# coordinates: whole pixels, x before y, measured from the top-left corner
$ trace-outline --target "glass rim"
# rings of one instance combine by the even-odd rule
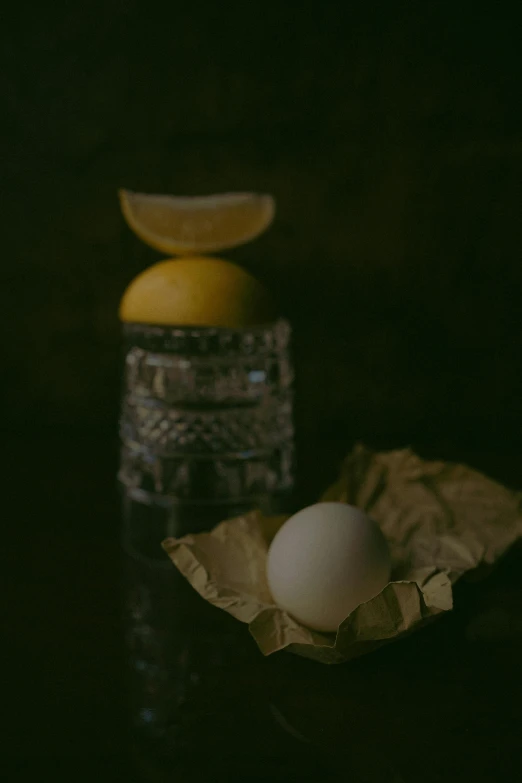
[[[247,334],[261,334],[283,328],[291,329],[289,319],[281,316],[271,321],[259,324],[236,327],[203,325],[168,325],[139,322],[122,322],[123,331],[125,335],[142,335],[176,337],[184,337],[188,335],[196,337],[201,336],[236,334],[241,336]]]
[[[127,322],[123,324],[123,335],[128,348],[146,351],[152,355],[164,355],[205,359],[220,357],[228,357],[227,361],[258,355],[278,354],[285,351],[289,348],[292,330],[289,321],[284,318],[279,318],[268,324],[240,328],[213,326],[168,326]]]

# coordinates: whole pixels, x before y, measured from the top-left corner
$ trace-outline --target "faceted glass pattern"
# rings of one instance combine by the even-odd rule
[[[188,697],[204,676],[224,656],[231,656],[236,646],[231,641],[243,628],[231,618],[206,604],[177,572],[161,549],[163,538],[208,530],[219,522],[256,507],[275,512],[284,511],[293,483],[292,367],[289,357],[290,328],[283,319],[269,326],[250,329],[171,328],[126,324],[125,368],[120,426],[121,454],[119,477],[123,490],[123,547],[126,557],[126,595],[125,624],[130,667],[130,687],[133,720],[141,735],[179,745]]]
[[[120,433],[122,446],[119,478],[124,485],[135,492],[195,501],[251,501],[291,489],[293,480],[292,369],[288,353],[290,330],[286,321],[281,320],[270,326],[237,330],[203,328],[193,329],[127,325],[124,332],[128,342],[125,360],[125,374]]]

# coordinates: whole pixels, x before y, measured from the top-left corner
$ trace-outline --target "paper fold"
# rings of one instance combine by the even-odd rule
[[[449,463],[424,461],[408,449],[377,454],[360,445],[344,460],[339,478],[325,493],[322,500],[347,502],[364,510],[379,524],[390,544],[393,566],[392,581],[374,598],[356,608],[341,624],[336,634],[319,633],[306,628],[272,603],[265,573],[268,544],[286,517],[263,517],[259,510],[221,523],[212,532],[167,539],[162,545],[174,564],[203,598],[247,624],[262,653],[267,655],[282,649],[325,663],[339,663],[373,650],[385,643],[415,630],[453,606],[452,584],[464,574],[482,565],[492,565],[522,533],[522,493],[515,493],[468,467]]]

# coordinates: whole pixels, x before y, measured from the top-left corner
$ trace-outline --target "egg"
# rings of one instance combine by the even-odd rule
[[[321,502],[303,509],[288,519],[275,535],[267,554],[267,577],[270,590],[275,603],[303,625],[315,630],[328,632],[337,630],[338,626],[357,606],[378,594],[389,581],[391,564],[387,542],[378,525],[359,509],[343,503],[333,502]]]

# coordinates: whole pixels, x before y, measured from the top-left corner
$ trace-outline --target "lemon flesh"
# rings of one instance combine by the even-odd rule
[[[174,326],[209,326],[235,328],[258,325],[271,322],[277,316],[273,300],[266,288],[242,268],[223,259],[201,256],[191,256],[187,258],[170,259],[157,263],[140,274],[130,283],[121,300],[119,312],[121,321]]]
[[[122,211],[128,225],[140,239],[150,246],[162,252],[174,255],[212,253],[246,243],[265,231],[273,220],[275,209],[273,196],[254,193],[230,193],[200,197],[179,197],[164,195],[137,193],[120,189],[119,194]]]

